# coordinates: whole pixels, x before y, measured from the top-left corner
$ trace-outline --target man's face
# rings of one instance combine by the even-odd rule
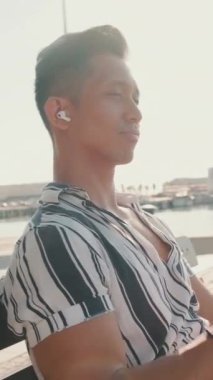
[[[131,75],[125,61],[115,56],[109,54],[97,56],[91,60],[91,73],[84,82],[78,104],[75,111],[75,122],[74,135],[76,142],[94,158],[114,165],[127,163],[132,160],[134,149],[139,137],[139,123],[141,119],[141,114],[138,108],[139,94],[136,84]]]

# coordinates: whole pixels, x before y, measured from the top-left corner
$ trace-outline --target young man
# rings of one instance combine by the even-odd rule
[[[116,165],[131,162],[140,131],[141,113],[138,108],[139,91],[125,60],[127,48],[125,40],[118,30],[110,26],[100,26],[80,33],[65,35],[54,42],[39,54],[36,69],[36,82],[35,89],[37,106],[53,141],[54,161],[54,181],[45,188],[40,200],[40,205],[21,238],[17,243],[12,261],[5,282],[4,301],[8,314],[8,324],[15,333],[26,336],[31,356],[39,377],[54,380],[85,380],[136,379],[211,380],[213,371],[213,342],[206,334],[207,319],[213,323],[213,298],[191,272],[187,264],[182,259],[180,250],[173,235],[161,221],[143,212],[135,205],[120,203],[116,198],[113,178]]]

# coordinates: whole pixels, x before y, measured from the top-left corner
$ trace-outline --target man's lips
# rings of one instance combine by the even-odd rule
[[[129,129],[122,130],[121,133],[121,134],[125,136],[131,140],[134,141],[138,141],[139,137],[140,137],[140,133],[138,129],[129,128]]]

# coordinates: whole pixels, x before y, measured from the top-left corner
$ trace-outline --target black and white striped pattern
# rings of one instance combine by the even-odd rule
[[[189,342],[202,332],[204,322],[197,314],[198,306],[196,298],[190,286],[190,270],[182,258],[180,250],[172,234],[162,222],[136,208],[135,211],[142,221],[172,247],[167,263],[163,262],[150,242],[113,214],[94,205],[83,190],[59,184],[51,183],[44,189],[40,202],[40,206],[27,227],[21,239],[17,242],[11,264],[5,280],[4,299],[8,311],[10,328],[18,335],[26,334],[29,346],[32,347],[52,333],[77,324],[101,314],[114,311],[118,322],[125,347],[129,366],[146,363],[168,353],[173,353],[181,346]]]

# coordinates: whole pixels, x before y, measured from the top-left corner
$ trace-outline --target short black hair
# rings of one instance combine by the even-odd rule
[[[104,25],[91,28],[81,32],[73,33],[69,33],[62,36],[45,48],[38,54],[36,67],[35,90],[35,97],[37,106],[43,121],[46,127],[50,132],[48,121],[43,108],[45,103],[49,96],[66,96],[74,98],[77,94],[81,82],[83,77],[87,71],[90,59],[95,56],[100,54],[109,53],[117,56],[123,59],[126,55],[128,50],[126,40],[118,29],[109,25]]]

